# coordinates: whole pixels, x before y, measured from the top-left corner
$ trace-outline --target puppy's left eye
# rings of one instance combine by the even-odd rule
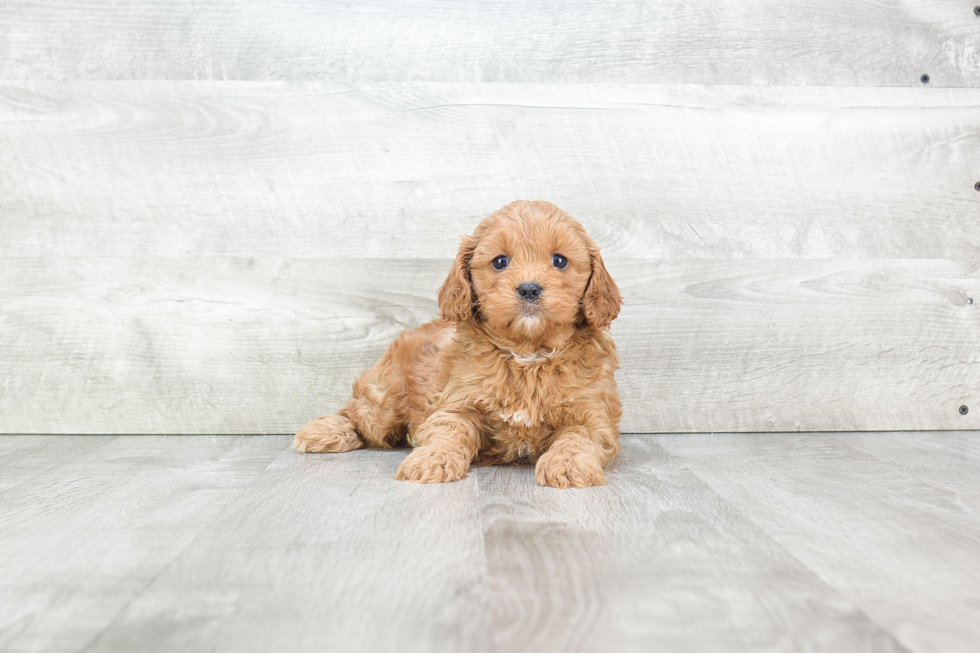
[[[559,269],[563,269],[567,266],[568,262],[567,258],[560,254],[553,254],[552,260],[554,267]]]

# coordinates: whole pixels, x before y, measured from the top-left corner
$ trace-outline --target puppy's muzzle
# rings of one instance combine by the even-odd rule
[[[536,283],[531,282],[529,283],[523,283],[516,287],[516,291],[519,298],[527,302],[533,303],[538,301],[542,292],[542,286]]]

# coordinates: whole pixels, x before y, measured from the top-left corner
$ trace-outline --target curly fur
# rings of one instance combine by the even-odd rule
[[[517,201],[481,221],[472,236],[464,236],[449,274],[438,295],[441,318],[400,334],[377,363],[353,382],[353,395],[339,412],[307,423],[296,435],[293,446],[300,452],[343,452],[366,446],[384,448],[406,443],[414,448],[399,467],[395,479],[424,483],[455,481],[465,476],[471,464],[536,462],[535,476],[539,484],[560,488],[604,485],[603,468],[617,455],[621,409],[614,374],[619,365],[614,342],[606,330],[618,314],[622,302],[618,288],[605,267],[596,244],[577,221],[547,202]],[[518,297],[516,286],[531,281],[543,287],[539,301],[531,303]],[[491,264],[501,253],[510,257],[510,266],[498,271]],[[568,267],[559,270],[551,261],[555,252],[568,258]]]

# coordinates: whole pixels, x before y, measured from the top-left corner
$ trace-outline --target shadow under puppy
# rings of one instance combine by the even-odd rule
[[[451,271],[437,294],[441,318],[399,334],[379,361],[353,382],[353,395],[339,412],[310,422],[296,434],[293,447],[301,452],[343,452],[367,446],[385,449],[404,442],[415,448],[399,466],[395,479],[424,483],[455,481],[465,476],[471,464],[536,462],[538,484],[561,488],[604,485],[603,467],[617,455],[621,409],[614,374],[619,365],[614,343],[606,329],[621,310],[620,292],[604,265],[597,246],[578,221],[548,202],[517,201],[482,220],[471,237],[464,236]]]

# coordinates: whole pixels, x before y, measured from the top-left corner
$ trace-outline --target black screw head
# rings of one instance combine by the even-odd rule
[[[974,14],[979,17],[980,17],[980,6],[976,6],[975,8],[974,6]]]
[[[974,303],[974,299],[972,298],[967,298],[967,300],[966,300],[968,305],[973,305]]]
[[[921,83],[924,84],[928,84],[930,80],[930,76],[927,74],[923,74],[920,78]]]
[[[959,408],[959,413],[962,415],[967,415],[969,411],[969,408],[965,405],[961,405]]]
[[[980,181],[979,181],[975,183],[974,187],[976,191],[980,191]]]

